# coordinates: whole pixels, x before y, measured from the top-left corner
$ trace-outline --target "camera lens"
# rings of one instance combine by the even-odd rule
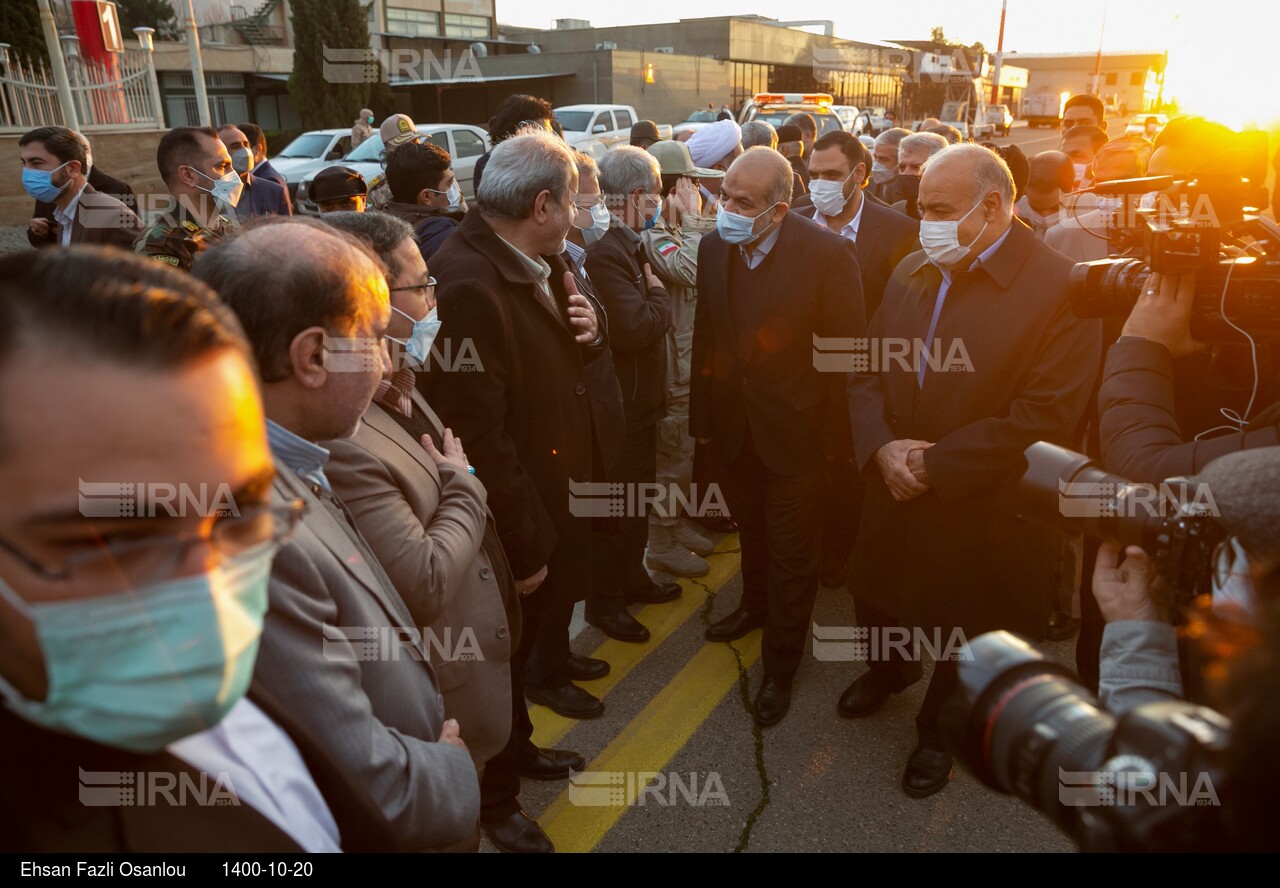
[[[1101,259],[1077,264],[1071,269],[1068,298],[1072,311],[1078,318],[1091,318],[1113,316],[1127,316],[1132,310],[1140,294],[1149,269],[1142,261],[1135,259]]]

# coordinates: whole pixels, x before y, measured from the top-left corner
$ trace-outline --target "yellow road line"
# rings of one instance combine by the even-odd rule
[[[684,593],[674,602],[646,606],[634,615],[650,629],[651,639],[647,644],[634,644],[608,639],[588,656],[610,662],[611,670],[607,676],[594,681],[578,682],[582,687],[601,699],[616,686],[649,654],[656,649],[692,615],[701,609],[710,591],[717,591],[739,572],[739,557],[722,554],[708,557],[711,567],[710,574],[695,581],[680,580]],[[533,730],[533,743],[542,748],[554,747],[577,724],[577,720],[564,717],[543,706],[531,705],[529,709]],[[725,537],[719,544],[716,551],[736,549],[738,537],[734,534]]]
[[[585,772],[660,772],[739,680],[739,662],[729,645],[709,643],[700,650],[673,679],[586,768]],[[565,789],[537,819],[559,852],[589,852],[597,845],[628,809],[626,804],[579,806],[569,800],[570,789]],[[760,655],[761,632],[756,631],[732,645],[740,654],[743,669],[750,667]]]

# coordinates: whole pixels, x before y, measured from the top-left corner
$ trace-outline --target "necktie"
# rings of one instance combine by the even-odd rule
[[[924,342],[924,347],[920,356],[920,365],[917,369],[917,380],[919,389],[923,389],[923,382],[928,364],[929,350],[932,344],[940,314],[949,288],[949,282],[945,285],[940,285],[929,327]]]

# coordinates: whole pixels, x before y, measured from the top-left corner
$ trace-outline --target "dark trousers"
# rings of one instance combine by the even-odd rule
[[[957,664],[950,660],[938,660],[916,719],[919,744],[945,748],[939,718],[943,703],[958,687]],[[883,644],[876,647],[880,657],[866,661],[871,674],[884,689],[895,692],[901,691],[920,679],[922,672],[918,649],[908,658],[901,648]],[[892,615],[869,604],[855,592],[855,605],[858,625],[868,629],[883,639],[887,628],[898,627],[898,621]],[[913,627],[899,627],[911,631]],[[943,638],[950,637],[945,632]]]
[[[741,453],[724,474],[724,491],[727,504],[739,526],[743,591],[740,608],[766,616],[761,656],[766,677],[789,684],[798,668],[807,636],[818,586],[823,467],[820,463],[800,475],[781,475],[770,471],[762,462],[748,432]]]
[[[862,508],[862,483],[850,458],[846,456],[826,459],[823,500],[822,551],[822,570],[824,574],[835,572],[841,566],[847,564],[855,544]]]
[[[620,534],[593,534],[593,580],[586,594],[586,614],[590,617],[605,617],[617,614],[626,607],[626,594],[643,592],[652,583],[643,563],[648,537],[648,508],[637,508],[619,518]],[[626,483],[632,492],[624,499],[625,504],[645,505],[641,485],[652,485],[656,480],[657,426],[653,424],[626,435],[621,463],[618,470],[618,480]]]
[[[524,665],[518,656],[513,656],[511,662],[512,706],[512,726],[507,745],[486,764],[480,783],[481,799],[481,821],[492,824],[505,819],[522,809],[519,799],[520,785],[519,766],[524,757],[537,752],[531,740],[533,729],[524,695]]]
[[[535,685],[558,684],[568,679],[562,674],[570,653],[568,634],[575,602],[583,598],[589,585],[591,556],[590,518],[572,518],[556,528],[559,538],[547,566],[548,572],[546,579],[534,592],[522,599],[524,622],[519,658],[525,666],[525,682]]]
[[[1105,621],[1102,616],[1092,590],[1092,577],[1100,544],[1100,540],[1088,536],[1084,537],[1084,554],[1080,585],[1080,628],[1076,643],[1076,662],[1077,672],[1083,684],[1093,693],[1097,694],[1100,678],[1100,649]]]

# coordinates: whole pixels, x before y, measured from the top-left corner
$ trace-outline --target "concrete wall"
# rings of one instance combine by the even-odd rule
[[[730,93],[730,63],[704,57],[618,50],[612,53],[612,102],[635,106],[641,119],[651,119],[659,123],[674,124],[686,120],[691,111],[705,108],[709,100],[719,106]],[[654,68],[654,84],[645,83],[645,73],[650,64]]]
[[[155,164],[156,150],[163,131],[156,130],[123,134],[99,134],[92,136],[93,163],[103,171],[131,185],[141,199],[145,195],[167,193]],[[20,136],[0,136],[0,212],[0,225],[26,225],[31,217],[34,201],[22,191],[18,141]]]

